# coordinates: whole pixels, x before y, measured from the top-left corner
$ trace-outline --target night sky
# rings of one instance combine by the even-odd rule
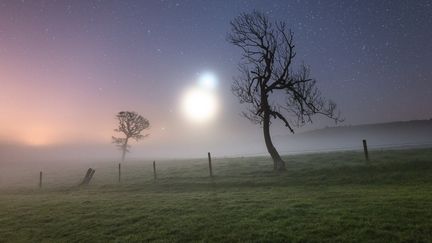
[[[0,1],[0,141],[33,145],[70,144],[109,144],[116,124],[114,116],[119,110],[135,110],[151,121],[150,136],[139,146],[153,151],[182,150],[204,144],[208,147],[217,147],[221,144],[232,147],[249,139],[262,140],[260,128],[240,116],[242,107],[230,91],[232,77],[238,74],[237,64],[240,60],[241,50],[229,44],[226,40],[230,20],[242,13],[256,9],[269,15],[272,20],[285,20],[294,32],[297,53],[296,64],[304,62],[311,67],[312,76],[316,78],[323,95],[335,101],[345,119],[344,125],[432,118],[432,2],[428,0],[325,1],[28,1]],[[183,118],[179,106],[183,91],[195,84],[200,75],[209,71],[218,77],[217,94],[220,103],[216,118],[204,124],[195,124]],[[318,116],[314,124],[304,127],[300,131],[335,124]],[[275,123],[272,132],[276,134],[290,134],[280,123]]]

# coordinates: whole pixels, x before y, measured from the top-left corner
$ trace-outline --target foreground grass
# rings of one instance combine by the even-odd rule
[[[53,182],[44,190],[28,189],[2,189],[0,197],[0,241],[20,242],[83,241],[94,242],[121,241],[265,241],[320,242],[324,241],[363,242],[432,242],[432,149],[372,152],[373,161],[369,165],[365,164],[361,153],[349,152],[288,156],[288,172],[277,175],[271,171],[272,166],[268,158],[214,159],[215,178],[207,178],[207,165],[205,160],[167,162],[158,164],[158,181],[153,182],[150,163],[132,163],[125,166],[124,179],[121,184],[115,184],[115,170],[102,165],[96,168],[95,182],[87,188],[77,188],[72,181]]]

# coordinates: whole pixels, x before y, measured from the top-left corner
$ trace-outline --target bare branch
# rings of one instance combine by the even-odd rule
[[[255,123],[262,123],[265,113],[270,114],[273,119],[279,119],[293,132],[292,127],[287,118],[291,116],[296,118],[295,126],[300,126],[308,122],[312,122],[312,116],[316,114],[327,116],[337,122],[342,121],[336,107],[335,103],[322,97],[316,86],[316,80],[310,77],[310,70],[305,64],[301,65],[297,72],[293,72],[293,62],[296,55],[294,41],[294,34],[287,26],[285,22],[271,22],[265,14],[255,11],[249,14],[245,13],[231,21],[231,31],[228,35],[228,41],[243,50],[243,61],[239,64],[240,76],[236,77],[232,85],[232,92],[239,98],[240,102],[248,104],[248,109],[242,114],[248,119]],[[269,104],[270,98],[275,102],[274,107]],[[270,95],[275,92],[283,92],[276,96]]]

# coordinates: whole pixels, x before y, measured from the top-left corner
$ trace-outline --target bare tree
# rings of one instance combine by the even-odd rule
[[[119,138],[112,136],[113,143],[122,151],[122,162],[124,162],[126,153],[129,152],[130,145],[128,144],[130,139],[133,139],[137,141],[144,138],[150,134],[143,135],[140,133],[144,130],[149,128],[150,124],[148,120],[135,112],[127,111],[120,111],[116,116],[119,123],[118,128],[113,130],[116,132],[121,132],[126,136],[123,138]]]
[[[271,22],[265,14],[256,11],[242,14],[231,21],[231,30],[227,38],[229,42],[242,49],[242,60],[239,66],[240,75],[234,79],[232,86],[233,93],[239,98],[240,102],[248,105],[247,110],[241,114],[254,123],[262,125],[266,147],[274,162],[274,170],[281,171],[285,170],[285,164],[272,142],[270,132],[271,119],[280,119],[290,131],[294,133],[293,127],[297,127],[309,122],[314,114],[321,114],[336,121],[340,121],[339,114],[336,114],[336,106],[334,102],[324,99],[316,86],[316,80],[310,77],[310,70],[305,64],[301,64],[297,70],[293,71],[293,61],[296,55],[294,49],[293,32],[287,28],[285,22]]]

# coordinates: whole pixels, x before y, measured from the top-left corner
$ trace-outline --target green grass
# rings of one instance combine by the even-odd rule
[[[95,164],[96,172],[94,180],[90,186],[83,188],[76,187],[86,170],[84,166],[62,170],[56,169],[46,172],[46,181],[43,190],[36,189],[37,179],[32,179],[17,187],[0,188],[0,242],[11,242],[117,242],[144,241],[265,242],[432,242],[432,149],[392,151],[371,151],[371,164],[365,164],[362,153],[348,152],[287,156],[288,167],[286,173],[273,173],[271,161],[265,157],[224,159],[213,159],[215,178],[208,179],[207,160],[175,161],[158,162],[158,181],[153,182],[151,162],[133,162],[123,165],[123,180],[121,184],[116,183],[116,164]]]

